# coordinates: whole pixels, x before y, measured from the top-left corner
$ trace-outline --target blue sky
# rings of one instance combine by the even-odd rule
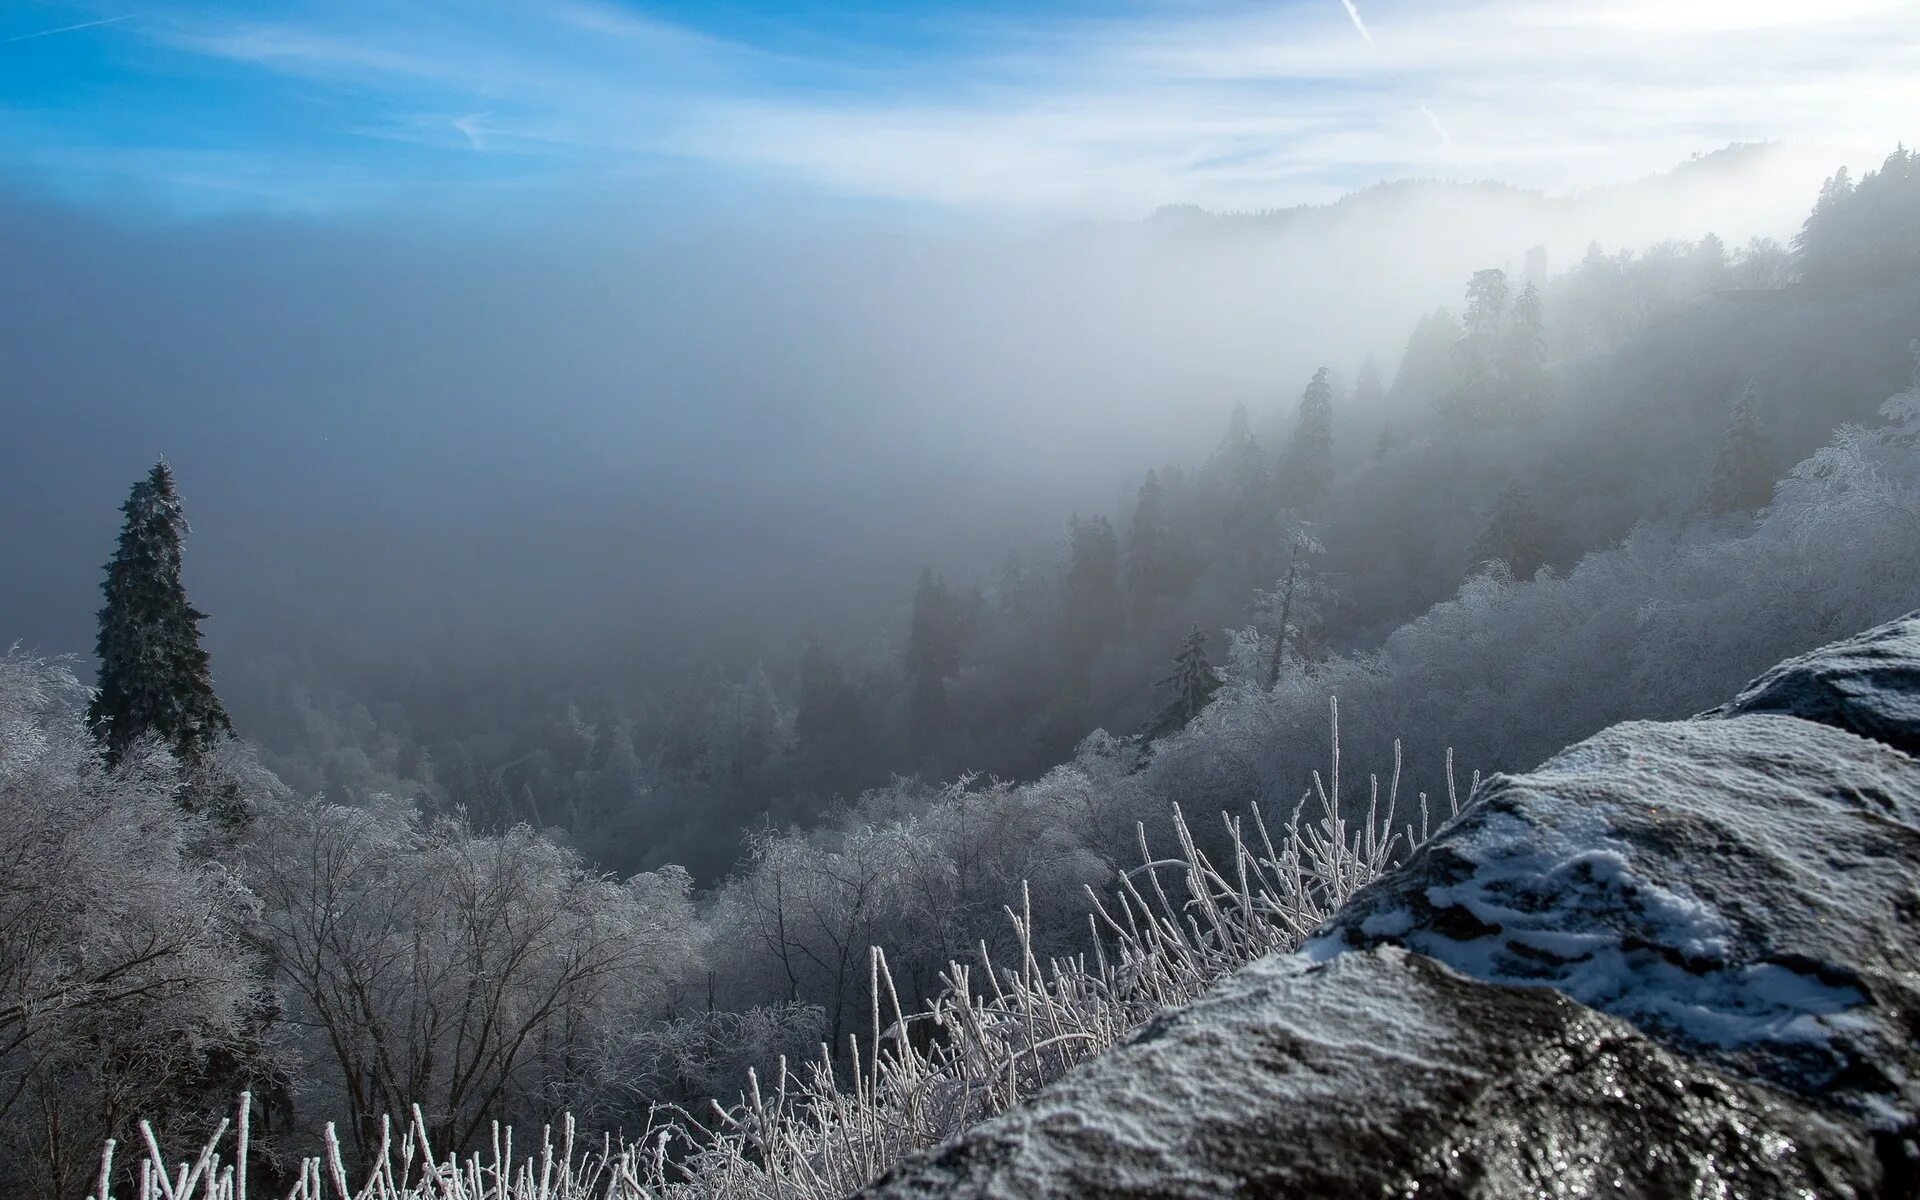
[[[1407,175],[1488,178],[1556,189],[1627,180],[1735,140],[1789,139],[1873,151],[1917,132],[1901,125],[1920,109],[1920,7],[1909,0],[1512,0],[1341,0],[1157,3],[984,0],[956,5],[740,0],[650,4],[585,0],[8,0],[0,6],[0,181],[12,188],[165,212],[339,212],[424,199],[489,208],[549,195],[668,197],[722,188],[958,209],[1132,215],[1175,201],[1233,210],[1323,199],[1377,179]]]

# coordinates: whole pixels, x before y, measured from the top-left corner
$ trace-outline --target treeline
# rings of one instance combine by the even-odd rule
[[[1092,730],[1165,732],[1178,696],[1169,664],[1197,626],[1218,663],[1225,630],[1252,623],[1274,640],[1285,609],[1284,666],[1302,672],[1326,654],[1370,647],[1496,560],[1521,579],[1544,566],[1563,570],[1647,521],[1756,509],[1783,468],[1816,448],[1840,421],[1866,418],[1904,371],[1904,300],[1862,300],[1860,290],[1911,278],[1912,154],[1901,149],[1858,185],[1837,174],[1791,248],[1764,237],[1732,251],[1712,234],[1614,253],[1596,245],[1562,272],[1538,249],[1466,279],[1461,302],[1418,321],[1389,376],[1371,361],[1317,373],[1269,405],[1235,408],[1208,460],[1155,466],[1116,511],[1072,517],[1057,544],[1018,548],[985,569],[928,550],[929,566],[869,638],[806,636],[792,652],[702,667],[665,692],[612,678],[591,687],[532,669],[448,696],[417,688],[387,694],[373,681],[346,689],[286,681],[257,715],[271,763],[298,786],[345,800],[382,791],[416,796],[436,812],[463,808],[484,828],[524,821],[556,833],[610,870],[684,864],[702,884],[719,880],[741,860],[743,830],[811,826],[857,795],[898,775],[943,780],[964,771],[1034,779]],[[1885,245],[1868,266],[1845,267],[1839,245]]]
[[[1074,518],[1060,547],[1013,557],[991,580],[958,582],[924,569],[897,626],[853,647],[812,640],[787,669],[700,673],[674,696],[584,695],[538,681],[447,707],[498,715],[492,726],[439,740],[399,710],[291,695],[312,737],[276,779],[233,739],[181,580],[185,515],[164,464],[133,488],[101,615],[99,688],[16,651],[0,661],[0,820],[19,835],[0,874],[0,1192],[80,1195],[104,1139],[156,1113],[179,1145],[248,1087],[256,1098],[264,1167],[334,1119],[352,1151],[369,1151],[383,1116],[417,1101],[441,1143],[473,1142],[496,1117],[535,1127],[564,1110],[603,1128],[638,1128],[654,1105],[732,1093],[749,1067],[869,1030],[867,947],[883,946],[901,988],[929,994],[950,959],[1012,953],[1004,909],[1028,885],[1039,952],[1083,949],[1087,902],[1139,859],[1138,828],[1165,846],[1167,814],[1263,807],[1281,820],[1327,755],[1326,696],[1339,695],[1350,761],[1383,766],[1404,737],[1408,794],[1441,791],[1446,748],[1468,769],[1518,768],[1615,719],[1691,712],[1787,654],[1905,610],[1920,583],[1920,400],[1907,387],[1920,281],[1864,277],[1811,301],[1747,304],[1715,294],[1758,250],[1716,261],[1705,241],[1639,255],[1591,254],[1570,272],[1485,270],[1469,280],[1460,318],[1440,311],[1420,323],[1390,384],[1364,365],[1349,384],[1325,369],[1265,413],[1237,409],[1207,462],[1154,468],[1119,515]]]

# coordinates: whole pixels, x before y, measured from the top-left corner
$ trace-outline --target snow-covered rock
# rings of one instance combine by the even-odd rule
[[[898,1168],[872,1196],[1890,1196],[1920,1194],[1920,763],[1894,747],[1920,747],[1920,623],[1909,618],[1782,665],[1721,710],[1687,722],[1622,724],[1565,751],[1531,774],[1489,779],[1466,814],[1393,873],[1363,891],[1300,954],[1263,961],[1002,1117]]]
[[[1754,716],[1663,724],[1630,722],[1601,733],[1525,776],[1492,778],[1462,822],[1358,897],[1303,952],[1313,960],[1384,942],[1415,950],[1482,981],[1553,988],[1625,1020],[1662,1043],[1736,1073],[1872,1113],[1887,1108],[1919,1113],[1920,1054],[1904,1014],[1920,1012],[1920,764],[1881,744],[1791,717]]]
[[[1785,714],[1830,725],[1885,742],[1911,754],[1920,752],[1920,612],[1780,664],[1748,686],[1734,701],[1706,715],[1723,716],[1759,713]]]
[[[872,1197],[1067,1198],[1272,1196],[1302,1198],[1472,1196],[1855,1196],[1872,1194],[1880,1173],[1870,1148],[1842,1125],[1765,1089],[1728,1079],[1663,1049],[1625,1024],[1547,990],[1501,987],[1470,980],[1419,955],[1384,947],[1313,966],[1297,955],[1258,962],[1128,1045],[1080,1068],[1029,1103],[900,1168],[867,1193]]]

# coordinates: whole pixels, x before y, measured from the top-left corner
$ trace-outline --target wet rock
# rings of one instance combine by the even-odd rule
[[[1829,725],[1884,742],[1910,754],[1920,753],[1920,613],[1913,614],[1781,664],[1747,686],[1735,700],[1707,715],[1722,716],[1763,713],[1790,715]]]
[[[1868,1123],[1902,1126],[1920,1112],[1920,1055],[1915,1022],[1920,1010],[1920,764],[1881,744],[1790,717],[1752,716],[1721,720],[1619,725],[1563,753],[1529,775],[1491,779],[1466,817],[1352,902],[1304,952],[1316,958],[1383,943],[1410,948],[1487,982],[1550,987],[1628,1022],[1668,1047],[1724,1070],[1839,1107]]]
[[[1622,724],[1563,752],[1534,772],[1485,782],[1469,812],[1391,874],[1360,893],[1300,954],[1259,962],[1114,1052],[1075,1071],[1030,1102],[901,1167],[870,1191],[873,1196],[1462,1196],[1920,1196],[1920,763],[1906,753],[1920,744],[1920,621],[1907,619],[1781,665],[1720,710],[1689,722]]]
[[[1470,980],[1422,956],[1382,947],[1312,966],[1298,956],[1258,962],[1136,1041],[1084,1066],[1025,1105],[898,1169],[866,1194],[884,1198],[1191,1197],[1503,1197],[1866,1196],[1880,1192],[1883,1173],[1870,1145],[1825,1116],[1764,1088],[1730,1080],[1665,1050],[1624,1023],[1545,990],[1504,987]]]

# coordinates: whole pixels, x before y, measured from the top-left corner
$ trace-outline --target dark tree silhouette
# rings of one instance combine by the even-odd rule
[[[208,653],[200,645],[199,623],[206,616],[189,604],[182,580],[183,539],[188,527],[170,468],[163,460],[133,487],[122,508],[125,518],[116,551],[107,566],[96,651],[100,664],[98,688],[87,715],[111,762],[116,762],[142,736],[155,736],[188,766],[198,766],[220,737],[232,734],[231,722],[213,687]]]
[[[1195,624],[1184,638],[1174,658],[1172,673],[1156,683],[1156,688],[1170,689],[1170,697],[1150,723],[1145,735],[1149,741],[1166,736],[1186,727],[1205,707],[1223,683],[1207,658],[1207,637]]]
[[[1723,515],[1762,508],[1769,502],[1777,474],[1777,464],[1761,418],[1759,401],[1754,385],[1749,383],[1732,406],[1726,428],[1714,456],[1709,475],[1707,505],[1710,513]]]

